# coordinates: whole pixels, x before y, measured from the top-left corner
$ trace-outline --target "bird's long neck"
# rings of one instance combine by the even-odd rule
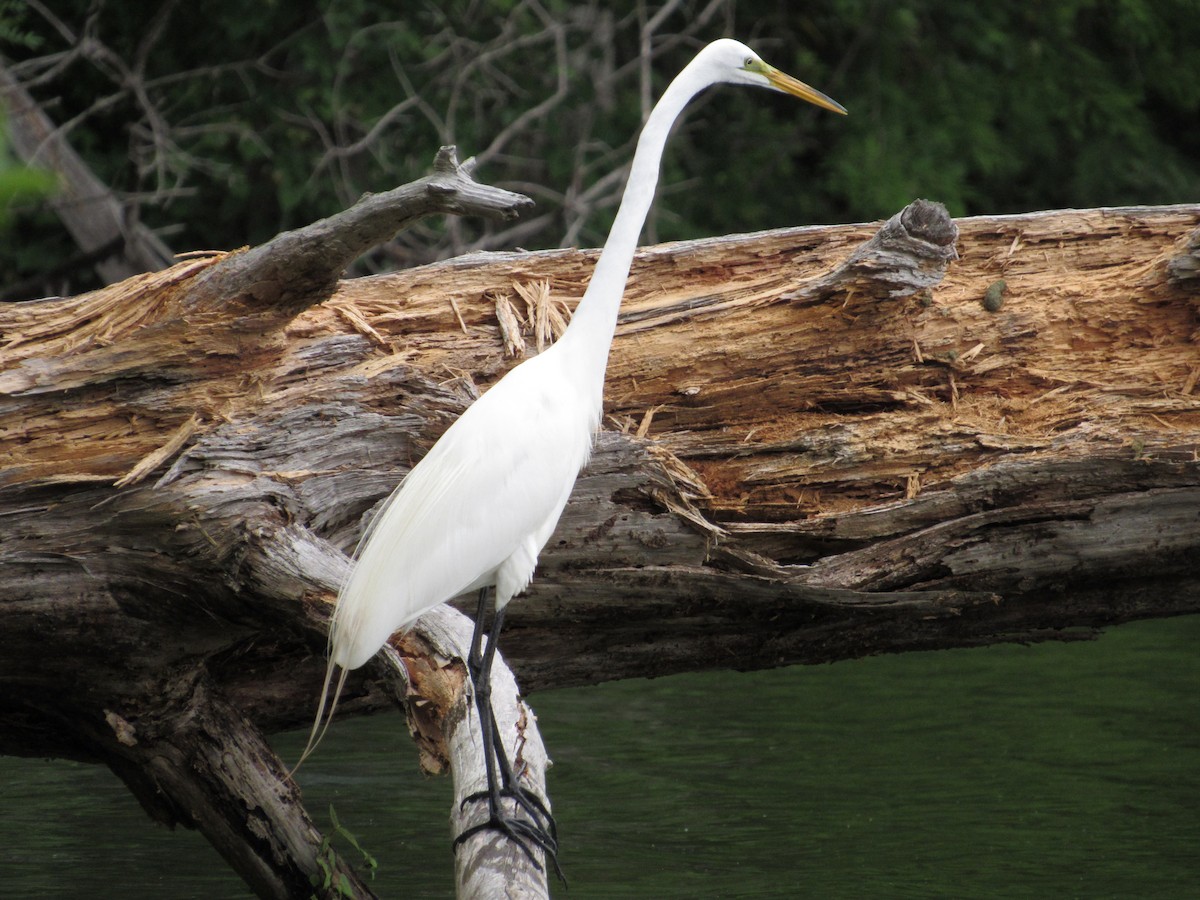
[[[654,198],[664,146],[674,122],[691,98],[710,83],[696,67],[688,66],[674,79],[653,109],[641,132],[623,196],[613,224],[588,286],[567,330],[558,342],[572,361],[572,367],[598,395],[602,390],[608,354],[626,282],[641,231]]]

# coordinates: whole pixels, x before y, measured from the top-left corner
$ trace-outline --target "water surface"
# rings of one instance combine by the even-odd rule
[[[566,898],[763,897],[1192,898],[1200,877],[1200,616],[1123,626],[1093,643],[918,653],[748,674],[717,672],[541,693],[531,698],[555,765],[549,776],[571,888]],[[242,898],[249,894],[202,838],[185,830],[169,832],[149,820],[116,778],[105,769],[64,762],[0,758],[0,895],[17,897]],[[380,862],[374,888],[384,897],[444,898],[453,892],[448,827],[450,780],[421,778],[402,721],[391,715],[338,724],[299,775],[310,809],[324,828],[332,802],[341,821]],[[275,741],[287,760],[296,758],[305,736],[296,732]]]

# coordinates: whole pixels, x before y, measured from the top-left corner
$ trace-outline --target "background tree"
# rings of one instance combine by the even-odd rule
[[[134,216],[179,250],[255,244],[344,207],[365,191],[380,191],[421,176],[436,146],[450,142],[477,156],[488,181],[531,194],[539,211],[514,225],[441,224],[424,226],[359,262],[358,271],[382,271],[480,248],[595,245],[607,231],[639,121],[667,79],[703,41],[734,33],[851,106],[850,120],[834,123],[781,102],[739,106],[717,91],[690,112],[668,154],[659,209],[646,235],[651,242],[725,232],[730,221],[747,230],[801,223],[870,220],[888,215],[918,194],[941,199],[955,216],[1042,208],[1172,202],[1200,197],[1200,4],[1193,0],[1072,0],[1046,8],[1006,4],[972,6],[933,0],[827,0],[805,4],[688,0],[623,5],[555,0],[410,4],[403,12],[377,0],[252,5],[163,1],[148,17],[143,7],[104,0],[0,5],[0,40],[15,72],[103,180],[119,192]],[[14,210],[22,238],[0,250],[0,281],[21,283],[76,251],[43,205],[26,203]],[[91,285],[74,276],[68,284],[31,284],[25,294],[78,291]],[[770,189],[768,176],[804,186],[797,194]]]

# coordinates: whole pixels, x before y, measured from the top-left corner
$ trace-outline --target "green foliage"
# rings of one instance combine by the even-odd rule
[[[0,231],[9,224],[11,211],[15,204],[26,203],[47,196],[53,191],[55,181],[51,173],[21,165],[13,157],[9,149],[7,134],[2,116],[0,116]],[[28,52],[36,51],[42,45],[39,36],[27,30],[25,18],[28,11],[22,0],[0,0],[0,51],[9,46]]]
[[[847,70],[857,87],[851,94],[864,97],[867,115],[850,125],[848,155],[834,162],[831,186],[861,199],[873,195],[881,216],[898,199],[888,191],[929,193],[960,214],[1000,213],[1034,208],[1172,202],[1200,196],[1200,168],[1196,163],[1196,80],[1200,73],[1198,5],[1194,2],[1161,3],[1076,0],[1050,5],[1012,4],[959,4],[911,0],[879,8],[854,35],[862,47]],[[1181,94],[1178,82],[1192,85]]]
[[[250,244],[342,209],[365,191],[381,191],[425,174],[439,144],[456,142],[463,157],[479,154],[481,179],[531,193],[540,205],[535,217],[508,233],[474,221],[422,226],[364,264],[369,270],[411,264],[477,246],[596,245],[607,231],[622,182],[604,177],[628,161],[641,119],[640,31],[646,16],[561,0],[395,5],[376,0],[250,4],[228,0],[163,6],[158,20],[133,3],[61,0],[54,7],[75,41],[21,5],[0,0],[0,37],[26,77],[48,76],[34,87],[100,177],[140,202],[139,216],[181,250]],[[646,237],[661,240],[806,223],[866,220],[887,216],[918,195],[941,200],[957,215],[1011,212],[1039,208],[1195,201],[1200,192],[1200,0],[1066,0],[1057,4],[966,4],[942,0],[816,0],[803,4],[712,3],[685,0],[662,21],[652,42],[652,94],[656,96],[701,43],[724,34],[739,35],[771,61],[843,101],[851,116],[840,118],[782,97],[725,88],[710,92],[693,107],[668,149],[659,208]],[[29,240],[20,262],[12,251],[0,251],[0,279],[13,280],[65,250],[58,234]],[[86,37],[111,55],[67,54]]]
[[[0,153],[0,227],[8,224],[8,214],[13,204],[45,196],[52,192],[55,182],[53,176],[46,172],[16,164],[8,157],[7,153]]]
[[[37,50],[42,44],[41,38],[27,27],[28,8],[24,0],[0,0],[0,50],[10,45],[27,50]]]
[[[4,229],[9,223],[10,212],[16,204],[27,203],[51,194],[55,185],[55,178],[46,171],[21,165],[14,160],[8,148],[3,119],[0,119],[0,229]]]
[[[344,873],[337,872],[340,857],[334,847],[330,836],[324,836],[316,860],[321,873],[312,877],[312,884],[320,892],[319,896],[328,896],[333,895],[350,898],[356,897],[350,882]],[[333,829],[333,837],[339,837],[351,846],[362,857],[361,862],[365,867],[369,880],[373,880],[378,867],[378,861],[361,846],[355,836],[340,823],[334,806],[330,803],[329,814]]]

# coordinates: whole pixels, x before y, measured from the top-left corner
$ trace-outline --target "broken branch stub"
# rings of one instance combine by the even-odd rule
[[[919,199],[911,203],[888,220],[871,239],[853,252],[849,258],[826,275],[781,299],[817,302],[839,293],[891,298],[909,296],[940,283],[949,264],[958,258],[955,246],[959,231],[942,203]]]
[[[1192,286],[1200,285],[1200,229],[1196,229],[1188,237],[1182,251],[1171,259],[1167,264],[1168,279],[1175,284],[1188,284]]]
[[[455,785],[448,840],[486,817],[486,769],[478,717],[465,664],[473,631],[472,619],[447,604],[428,611],[411,630],[394,635],[366,671],[405,712],[411,734],[420,752],[422,770],[435,775],[449,769]],[[542,850],[531,848],[537,862],[499,831],[483,829],[454,848],[458,900],[479,900],[499,896],[536,900],[548,897],[548,875]],[[550,809],[545,776],[550,763],[537,726],[537,718],[522,698],[515,677],[499,652],[494,661],[491,702],[499,731],[522,787],[536,796]],[[505,801],[514,816],[523,815],[510,800]]]
[[[437,154],[432,175],[384,193],[364,195],[353,207],[335,215],[279,236],[249,251],[228,256],[197,279],[184,312],[193,315],[215,309],[225,310],[234,301],[248,308],[250,321],[264,317],[288,319],[331,296],[344,269],[364,252],[388,240],[420,219],[433,214],[467,215],[506,220],[514,219],[534,204],[523,195],[475,182],[472,161],[459,165],[454,146],[445,146]],[[223,321],[240,321],[225,314]]]

